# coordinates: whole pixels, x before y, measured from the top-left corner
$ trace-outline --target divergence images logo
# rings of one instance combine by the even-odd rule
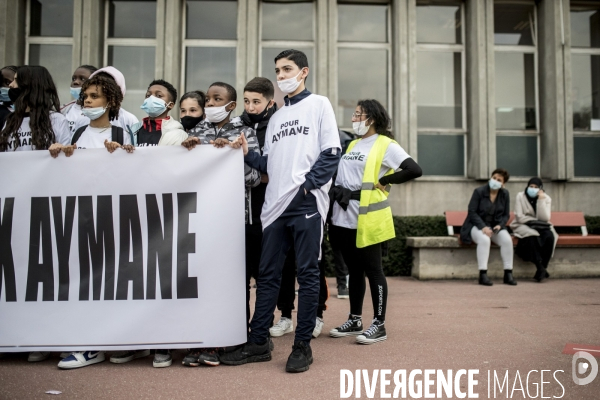
[[[575,353],[572,360],[572,377],[575,384],[580,385],[586,385],[590,383],[595,379],[598,374],[598,364],[595,358],[590,354],[584,351],[580,351]],[[583,376],[589,372],[589,376],[581,378],[579,376]]]

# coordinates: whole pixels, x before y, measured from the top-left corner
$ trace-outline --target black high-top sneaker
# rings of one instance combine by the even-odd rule
[[[356,342],[360,344],[371,344],[382,341],[387,339],[387,337],[384,322],[374,319],[370,327],[360,335],[356,337]]]
[[[362,320],[361,316],[354,316],[351,314],[349,314],[349,319],[345,323],[338,327],[331,330],[329,335],[332,337],[344,337],[354,335],[360,335],[363,331]]]
[[[517,284],[517,283],[514,279],[512,274],[512,270],[507,270],[504,270],[504,276],[503,283],[506,284],[516,286]]]
[[[286,372],[294,373],[307,371],[309,367],[313,362],[312,351],[309,343],[302,341],[294,343],[292,352],[290,355],[286,364]]]
[[[487,275],[487,270],[480,270],[479,283],[479,284],[487,286],[492,286],[493,284],[493,283],[489,278]]]
[[[220,363],[227,365],[240,365],[248,363],[256,362],[271,361],[271,355],[270,344],[267,339],[263,344],[259,344],[251,342],[248,342],[242,346],[231,352],[225,353],[220,356]]]

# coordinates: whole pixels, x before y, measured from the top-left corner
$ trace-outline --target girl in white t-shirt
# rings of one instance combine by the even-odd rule
[[[86,80],[83,84],[80,98],[83,103],[82,114],[90,120],[89,125],[85,125],[74,132],[69,145],[56,144],[50,147],[50,152],[54,158],[62,151],[67,157],[71,155],[75,149],[105,148],[105,143],[113,141],[115,135],[121,143],[128,152],[133,152],[130,136],[120,127],[114,126],[110,123],[118,118],[120,107],[123,97],[120,88],[114,80],[102,75],[98,75]]]
[[[333,212],[329,234],[332,246],[340,249],[349,271],[349,285],[350,313],[348,321],[329,332],[331,337],[341,337],[357,335],[357,343],[372,344],[386,339],[385,320],[387,297],[387,283],[382,268],[382,241],[393,237],[393,224],[391,211],[385,224],[380,221],[369,224],[367,218],[361,227],[360,246],[357,240],[359,214],[367,214],[387,207],[387,200],[370,204],[368,207],[360,206],[361,195],[367,190],[388,191],[387,184],[399,184],[421,176],[421,169],[416,163],[393,138],[389,131],[391,120],[385,108],[376,100],[361,100],[358,104],[352,117],[354,131],[360,138],[352,143],[340,162],[335,183],[330,192]],[[369,157],[376,157],[372,150],[376,142],[380,143],[388,143],[380,165],[374,165],[378,180],[367,189],[368,184],[362,182]],[[374,318],[370,327],[363,331],[362,308],[366,288],[365,274],[368,278],[374,310]],[[391,141],[379,140],[381,135],[389,137]],[[393,175],[387,172],[396,171]],[[365,234],[368,240],[362,239]],[[364,180],[370,182],[373,178]],[[392,233],[385,230],[392,229]]]
[[[0,133],[0,151],[48,150],[53,143],[68,143],[70,136],[66,118],[58,112],[60,108],[60,103],[55,85],[51,76],[47,69],[41,66],[23,66],[18,68],[13,81],[9,86],[8,95],[14,106],[14,112],[7,116],[4,126]]]

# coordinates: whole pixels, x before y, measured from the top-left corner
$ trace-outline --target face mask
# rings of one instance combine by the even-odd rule
[[[8,94],[9,88],[2,87],[1,89],[0,87],[0,102],[9,102],[11,101],[9,96]]]
[[[295,91],[299,86],[301,82],[297,80],[297,78],[302,72],[301,70],[300,73],[295,76],[295,77],[284,80],[278,81],[277,82],[279,89],[285,94],[289,94]]]
[[[185,116],[181,118],[181,123],[183,127],[186,131],[192,129],[202,120],[204,116],[197,117],[189,116]]]
[[[368,131],[371,125],[367,126],[365,125],[366,121],[365,119],[365,121],[355,122],[353,122],[353,127],[354,133],[358,136],[364,136]]]
[[[73,88],[71,86],[70,91],[70,93],[73,99],[77,100],[77,98],[78,100],[80,95],[81,89],[81,87]]]
[[[498,181],[492,178],[492,179],[489,180],[489,185],[490,189],[495,190],[499,190],[502,186],[502,184]]]
[[[9,88],[8,91],[8,95],[11,101],[14,102],[17,100],[22,93],[22,89],[20,88]]]
[[[102,116],[106,111],[106,108],[100,107],[97,107],[93,108],[82,108],[82,113],[83,115],[91,120],[95,120]]]
[[[256,114],[252,114],[248,113],[247,114],[249,118],[252,123],[257,123],[261,122],[268,113],[270,109],[271,108],[267,106],[261,113]]]
[[[156,117],[164,113],[167,109],[167,105],[165,101],[156,97],[152,95],[145,99],[144,103],[139,107],[151,117]]]
[[[209,122],[214,123],[218,123],[224,120],[230,113],[230,111],[226,111],[226,107],[233,102],[230,102],[225,105],[220,107],[206,107],[205,110],[206,118]]]
[[[527,195],[531,198],[533,198],[537,197],[538,193],[540,189],[539,188],[535,188],[529,187],[527,189]]]

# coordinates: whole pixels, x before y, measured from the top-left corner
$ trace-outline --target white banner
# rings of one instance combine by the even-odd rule
[[[132,155],[118,149],[113,155],[102,149],[76,150],[72,157],[51,158],[47,151],[0,153],[0,352],[25,351],[110,350],[163,348],[221,347],[246,342],[245,301],[244,210],[244,177],[242,151],[201,146],[191,151],[179,146],[136,149]]]

